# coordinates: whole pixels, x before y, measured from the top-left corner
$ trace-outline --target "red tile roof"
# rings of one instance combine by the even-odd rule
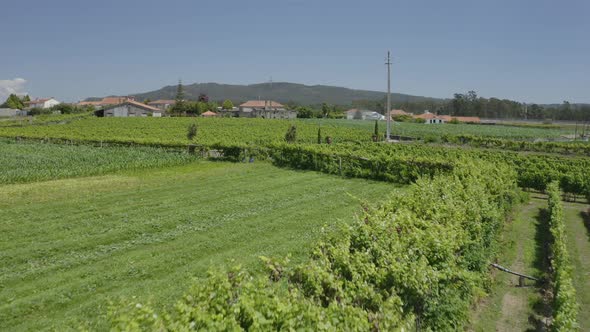
[[[242,107],[261,108],[265,107],[273,107],[282,108],[285,106],[275,101],[254,100],[250,100],[238,106]]]
[[[171,105],[176,103],[176,101],[174,100],[156,100],[148,103],[148,105]]]
[[[130,100],[135,100],[131,97],[106,97],[99,101],[83,101],[78,103],[79,106],[89,105],[100,106],[116,105],[124,102]]]
[[[105,110],[117,107],[121,105],[129,104],[134,106],[140,108],[155,112],[162,112],[162,110],[158,108],[151,106],[132,100],[126,100],[121,103],[109,105],[109,106],[105,108]]]
[[[425,113],[418,115],[414,116],[415,118],[426,119],[424,120],[430,119],[437,118],[437,115],[436,115],[432,113]]]
[[[130,104],[138,107],[142,107],[152,111],[161,112],[162,110],[158,108],[151,106],[132,100],[128,100],[122,103],[123,104]]]
[[[217,115],[217,113],[211,111],[207,111],[201,114],[204,117],[212,117]]]
[[[405,115],[411,115],[411,113],[406,112],[400,109],[394,109],[390,111],[390,115],[394,116]]]
[[[51,99],[53,98],[43,98],[39,99],[40,98],[26,102],[24,103],[33,104],[43,103]]]

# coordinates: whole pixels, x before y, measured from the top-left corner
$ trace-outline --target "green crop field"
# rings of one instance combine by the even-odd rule
[[[154,303],[167,305],[192,284],[193,277],[203,277],[208,268],[225,266],[230,259],[253,269],[259,268],[258,255],[283,257],[291,252],[294,261],[301,261],[325,225],[328,229],[341,222],[350,222],[355,211],[360,211],[360,199],[376,203],[395,189],[395,185],[356,179],[344,179],[319,173],[282,170],[266,163],[236,164],[217,162],[196,162],[189,165],[119,173],[112,175],[0,186],[0,209],[2,213],[0,248],[0,330],[11,331],[77,328],[81,326],[102,330],[107,329],[106,312],[107,301],[137,296],[137,302],[151,299]]]
[[[314,119],[299,119],[290,121],[262,119],[224,118],[207,119],[203,118],[92,118],[83,117],[64,123],[59,122],[47,125],[33,125],[18,127],[0,127],[0,136],[9,137],[18,136],[36,138],[46,138],[101,141],[128,142],[151,144],[187,144],[186,129],[190,123],[198,124],[197,142],[202,144],[253,143],[264,143],[282,141],[289,124],[296,124],[298,131],[298,141],[302,143],[313,143],[317,141],[317,130],[321,127],[323,137],[330,136],[334,142],[357,141],[370,141],[374,128],[374,121]],[[456,124],[431,125],[408,123],[396,123],[392,128],[393,134],[420,138],[465,135],[476,135],[482,137],[487,137],[530,140],[540,138],[555,138],[565,134],[574,134],[568,130],[557,128],[528,128],[498,125],[494,126],[484,125]],[[386,124],[384,120],[379,122],[380,132],[384,133]]]
[[[519,139],[554,138],[567,134],[574,134],[573,130],[569,128],[554,127],[542,128],[528,127],[524,126],[520,127],[504,125],[455,124],[429,125],[417,123],[396,122],[392,124],[392,134],[420,138],[431,136],[458,135],[475,135],[483,137],[490,137],[514,139],[519,140]],[[352,120],[303,119],[299,121],[318,124],[320,123],[334,125],[370,132],[374,129],[374,121]],[[386,121],[380,121],[381,130],[385,131]]]
[[[172,153],[159,148],[139,147],[133,149],[118,147],[95,148],[88,146],[82,146],[47,144],[41,144],[22,142],[17,143],[4,139],[0,139],[0,184],[29,182],[78,176],[97,175],[121,170],[168,166],[186,163],[196,159],[185,153]]]

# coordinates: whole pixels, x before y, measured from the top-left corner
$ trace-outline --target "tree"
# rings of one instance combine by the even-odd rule
[[[187,138],[189,141],[193,141],[193,140],[197,135],[197,125],[194,123],[193,123],[189,125],[187,131]]]
[[[331,108],[327,103],[323,103],[322,106],[322,115],[325,119],[326,118],[330,115],[331,109]]]
[[[290,125],[285,135],[285,140],[289,143],[293,143],[296,141],[297,135],[296,126],[294,125]]]
[[[184,104],[185,100],[183,85],[181,80],[179,80],[177,88],[177,93],[176,93],[174,109],[175,110],[179,111],[183,111]]]
[[[207,102],[206,105],[207,110],[214,112],[216,112],[219,106],[217,102],[213,101],[209,102]]]
[[[233,109],[234,105],[233,104],[230,100],[226,99],[223,103],[222,105],[222,109],[226,110],[230,110]]]
[[[297,117],[300,118],[313,118],[314,116],[314,112],[311,108],[303,106],[297,108]]]
[[[79,108],[73,105],[69,104],[62,103],[51,107],[50,110],[53,112],[58,112],[61,114],[69,114],[81,112]]]
[[[317,139],[317,143],[320,144],[322,143],[321,128],[321,127],[318,128]]]
[[[206,94],[202,93],[200,93],[198,97],[198,101],[201,102],[207,103],[209,102],[209,98]]]
[[[148,98],[144,100],[143,103],[147,105],[152,101]]]
[[[379,137],[379,120],[377,120],[375,121],[374,130],[374,135],[378,137]]]
[[[24,104],[22,100],[15,94],[10,94],[8,98],[6,99],[5,103],[1,105],[2,107],[14,109],[22,109],[24,108]]]

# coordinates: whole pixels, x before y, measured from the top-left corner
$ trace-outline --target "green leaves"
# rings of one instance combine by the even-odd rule
[[[576,291],[573,285],[572,274],[572,266],[567,249],[567,237],[565,231],[565,223],[559,188],[557,182],[552,182],[548,187],[548,193],[549,197],[548,202],[550,218],[550,231],[552,236],[551,251],[551,262],[553,270],[552,278],[554,289],[553,313],[554,319],[552,327],[552,331],[574,331],[579,329],[577,318],[579,307],[576,298]]]

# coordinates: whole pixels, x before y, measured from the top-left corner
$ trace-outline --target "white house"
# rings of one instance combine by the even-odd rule
[[[434,118],[425,119],[425,124],[444,124],[446,122],[444,118],[438,117],[432,117]]]
[[[145,117],[150,116],[157,117],[161,117],[164,111],[158,108],[141,103],[131,100],[127,100],[119,104],[108,106],[103,109],[104,113],[103,114],[104,117]]]
[[[52,98],[37,99],[26,102],[26,105],[30,108],[40,108],[45,109],[50,108],[56,105],[60,104],[60,102],[52,97]]]
[[[274,119],[294,119],[297,115],[297,111],[289,110],[283,105],[277,102],[269,100],[251,100],[239,105],[238,111],[232,110],[221,110],[221,114],[232,114],[232,116],[240,117]]]
[[[377,112],[368,110],[351,109],[346,112],[346,118],[350,120],[354,119],[357,120],[384,120],[385,118],[383,115]]]

